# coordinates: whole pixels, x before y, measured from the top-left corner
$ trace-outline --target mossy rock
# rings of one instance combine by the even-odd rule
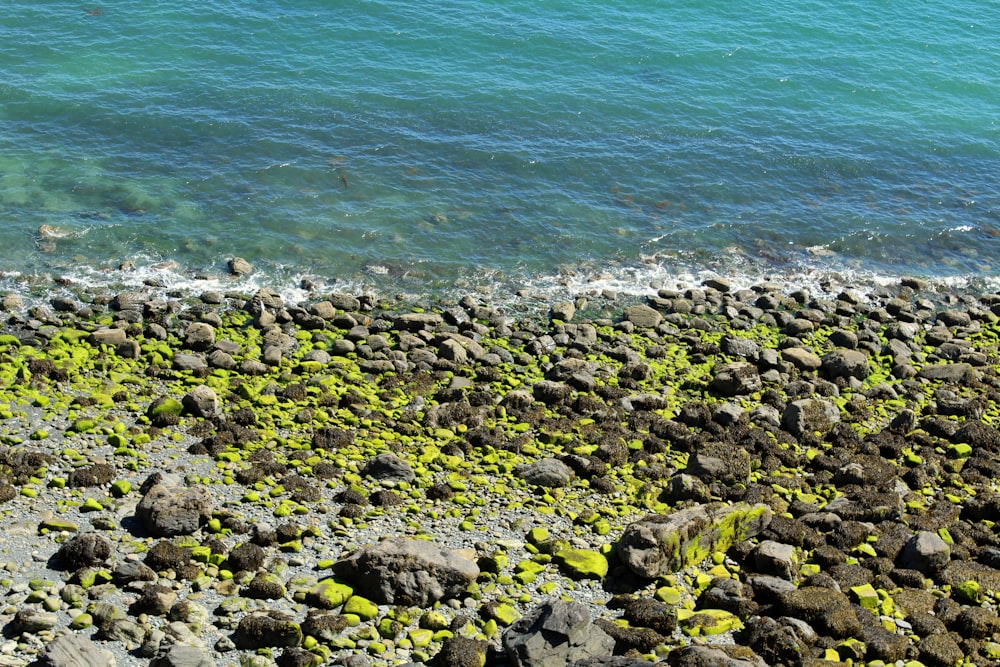
[[[339,582],[332,578],[320,581],[307,592],[305,600],[309,606],[321,609],[333,609],[342,605],[350,599],[353,594],[353,588],[345,584]]]
[[[342,613],[355,615],[364,621],[370,620],[376,617],[379,612],[378,605],[364,597],[358,596],[352,596],[347,601],[342,609]]]
[[[603,580],[607,576],[609,569],[609,564],[607,558],[599,552],[583,549],[565,549],[555,554],[554,559],[568,575],[574,578]]]

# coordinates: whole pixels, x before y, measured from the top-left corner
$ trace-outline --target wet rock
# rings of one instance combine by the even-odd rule
[[[616,641],[591,621],[589,610],[584,605],[559,600],[544,603],[513,623],[504,633],[502,640],[504,648],[516,667],[541,667],[563,665],[590,658],[609,656],[614,648]]]
[[[164,537],[192,534],[211,517],[212,512],[211,493],[204,487],[199,486],[187,487],[169,487],[162,484],[155,484],[141,499],[136,509],[136,515],[146,530],[153,536]]]
[[[730,545],[754,537],[766,527],[771,517],[771,511],[767,506],[740,503],[728,506],[702,505],[681,510],[668,515],[650,515],[627,526],[618,543],[619,558],[639,577],[656,578],[698,563],[715,550],[725,551]]]
[[[334,564],[334,572],[354,587],[356,592],[380,604],[396,604],[426,607],[439,600],[459,595],[479,574],[479,568],[472,560],[427,541],[402,538],[393,538],[357,550]]]
[[[96,346],[103,345],[107,345],[115,347],[124,343],[127,338],[127,334],[125,330],[116,328],[105,328],[95,330],[90,334],[89,339],[92,344]]]
[[[554,488],[567,486],[574,480],[575,476],[573,469],[559,459],[550,458],[537,461],[530,464],[519,466],[515,469],[515,474],[530,485]]]

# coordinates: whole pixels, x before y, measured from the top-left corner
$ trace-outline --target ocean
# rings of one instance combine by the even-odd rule
[[[398,0],[276,0],[263,4],[231,0],[78,2],[6,0],[0,32],[0,290],[50,293],[59,284],[203,286],[264,284],[294,291],[305,278],[324,289],[408,292],[429,298],[474,290],[498,298],[526,291],[578,294],[604,289],[640,293],[717,274],[744,285],[764,280],[881,284],[906,276],[997,290],[1000,239],[1000,1],[966,0],[742,3],[730,0],[599,2],[588,0],[449,0],[417,3]],[[225,261],[238,255],[256,267],[250,278],[227,279]]]

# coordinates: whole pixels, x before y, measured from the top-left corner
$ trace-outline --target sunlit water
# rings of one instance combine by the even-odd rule
[[[0,271],[18,277],[4,286],[17,290],[27,276],[128,282],[154,275],[169,283],[225,275],[225,260],[240,255],[255,265],[257,282],[291,286],[307,275],[322,284],[396,286],[427,294],[494,285],[588,285],[600,278],[620,289],[646,289],[649,282],[715,272],[738,279],[839,275],[862,281],[904,275],[990,282],[1000,265],[1000,3],[960,1],[920,3],[712,2],[451,1],[420,3],[375,0],[175,3],[124,0],[106,5],[10,0],[0,24]],[[135,263],[136,272],[117,271],[124,262]]]

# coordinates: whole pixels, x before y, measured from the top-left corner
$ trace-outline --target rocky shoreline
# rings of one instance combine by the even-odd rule
[[[26,309],[15,294],[2,298],[0,434],[0,612],[2,665],[398,665],[633,666],[662,660],[674,665],[999,664],[1000,518],[999,295],[944,294],[913,278],[874,292],[788,293],[769,283],[738,291],[720,278],[684,291],[659,290],[640,303],[558,303],[545,315],[515,319],[473,297],[422,306],[363,295],[319,294],[305,303],[286,303],[277,293],[82,294]]]

